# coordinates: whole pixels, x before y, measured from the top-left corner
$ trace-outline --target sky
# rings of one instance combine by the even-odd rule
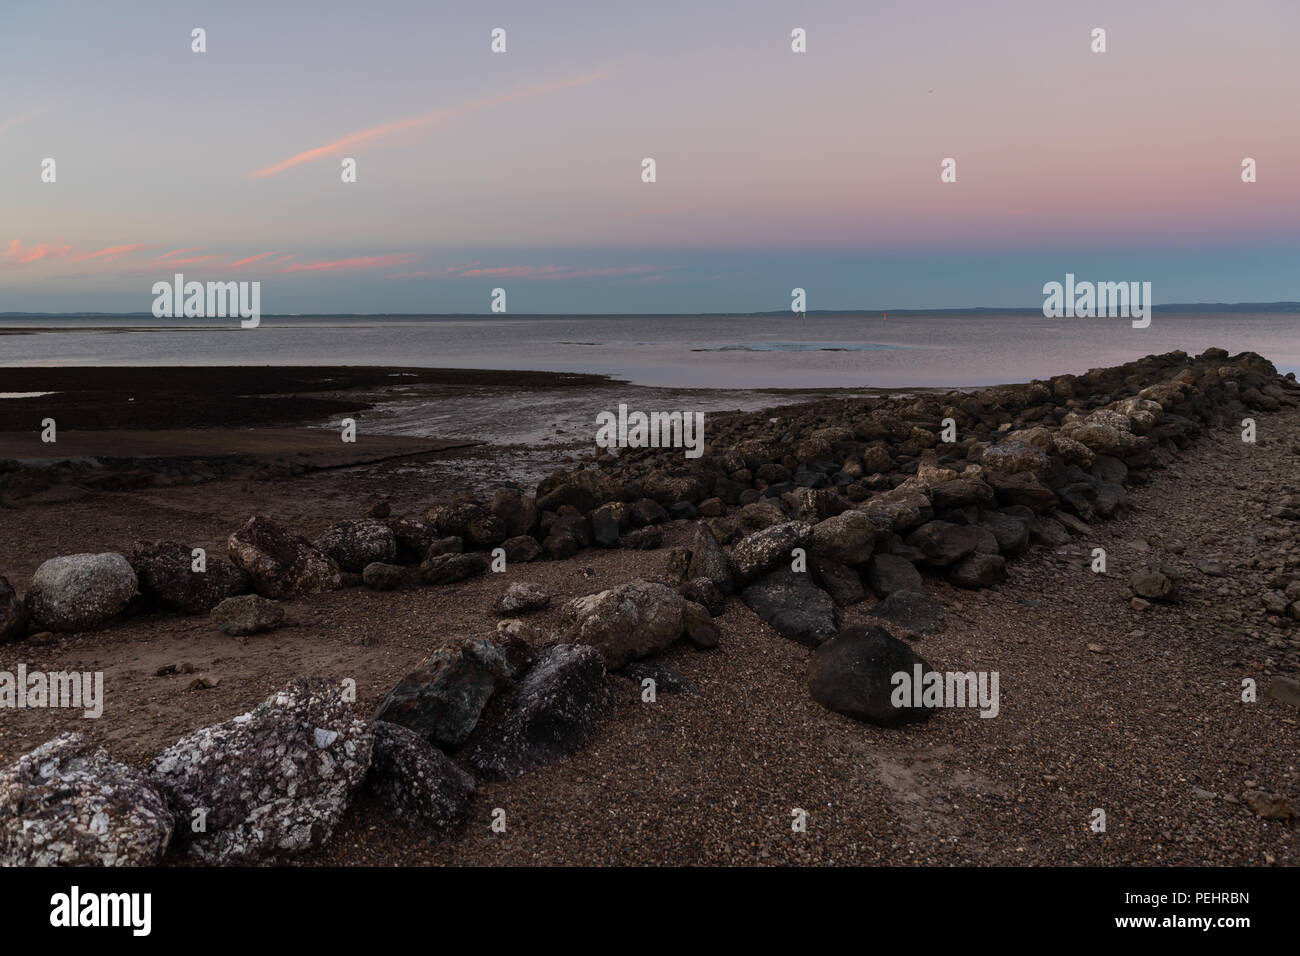
[[[1073,2],[936,0],[904,3],[653,0],[246,2],[5,0],[0,45],[0,311],[150,311],[155,281],[261,281],[262,312],[489,312],[493,288],[505,288],[511,313],[769,312],[790,307],[792,288],[805,288],[807,309],[1037,307],[1050,280],[1151,281],[1155,303],[1300,300],[1300,78],[1295,64],[1300,8],[1294,0]],[[1241,162],[1255,159],[1258,181],[1242,183]],[[943,159],[956,160],[956,182],[941,182]],[[1092,52],[1094,28],[1106,30],[1106,53]],[[491,51],[493,29],[505,29],[505,53]],[[794,29],[806,31],[806,53],[791,51]],[[356,160],[356,182],[342,182],[343,160]],[[194,28],[205,30],[206,53],[192,51]],[[655,182],[643,182],[643,159],[655,159]],[[55,160],[55,182],[42,182],[44,160]]]

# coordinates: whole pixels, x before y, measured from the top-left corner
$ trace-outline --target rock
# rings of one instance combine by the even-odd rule
[[[731,593],[733,583],[730,563],[726,554],[707,525],[699,523],[695,528],[690,551],[691,557],[686,575],[687,579],[708,578],[723,596]]]
[[[636,581],[619,587],[574,599],[564,607],[560,638],[569,643],[595,646],[610,667],[621,668],[634,659],[665,649],[681,637],[684,629],[683,614],[686,602],[677,592],[665,585],[643,581]]]
[[[812,538],[812,526],[799,522],[786,522],[758,531],[743,538],[733,546],[730,557],[734,586],[742,586],[773,571],[784,563],[788,567],[792,561],[791,551],[796,548],[807,548]]]
[[[998,511],[984,512],[981,518],[981,524],[993,534],[998,546],[999,552],[1003,554],[1015,555],[1020,553],[1028,547],[1030,536],[1030,520],[1025,517]]]
[[[934,512],[929,497],[915,488],[900,487],[880,494],[866,501],[859,509],[870,517],[880,532],[900,534],[933,518]]]
[[[1054,492],[1029,473],[988,475],[987,480],[994,489],[998,501],[1007,506],[1024,506],[1041,513],[1056,505],[1057,499]]]
[[[408,728],[438,746],[450,748],[458,747],[468,739],[492,696],[511,677],[511,666],[499,644],[485,638],[460,639],[437,649],[392,689],[373,716],[376,721],[385,721]]]
[[[622,536],[620,544],[624,549],[633,550],[652,550],[661,546],[663,542],[663,531],[657,526],[646,526],[628,532]]]
[[[387,519],[391,513],[391,507],[389,502],[384,499],[379,499],[372,503],[365,513],[365,518],[382,519]]]
[[[610,704],[604,661],[594,647],[561,644],[543,650],[521,680],[506,716],[496,726],[489,728],[469,757],[470,766],[482,777],[491,780],[504,780],[558,761],[581,748]]]
[[[1009,439],[986,448],[979,462],[988,471],[1001,473],[1006,475],[1017,474],[1030,474],[1039,479],[1051,470],[1051,458],[1043,449],[1019,440]]]
[[[866,563],[871,556],[876,534],[876,527],[871,518],[863,511],[849,510],[819,522],[812,527],[812,551],[840,564],[855,567]]]
[[[654,501],[649,499],[640,499],[631,506],[630,517],[633,525],[639,527],[662,523],[668,519],[668,515],[664,508]]]
[[[690,566],[692,561],[692,552],[686,548],[677,547],[670,550],[665,568],[664,576],[667,581],[676,585],[680,585],[688,579]]]
[[[1216,556],[1209,556],[1197,562],[1197,569],[1207,576],[1216,577],[1223,577],[1228,573],[1226,568],[1222,559]]]
[[[232,562],[250,575],[254,589],[265,597],[280,598],[316,593],[341,587],[341,570],[335,561],[323,553],[304,538],[291,532],[269,517],[259,515],[251,518],[229,538],[229,554]]]
[[[489,566],[488,560],[480,554],[443,554],[428,558],[421,563],[419,570],[421,580],[429,584],[441,585],[452,583],[483,574]]]
[[[922,634],[933,634],[942,627],[944,618],[942,606],[933,601],[923,593],[916,591],[899,590],[892,592],[882,601],[866,611],[866,615],[892,622],[908,630]]]
[[[1135,572],[1132,576],[1130,582],[1131,589],[1136,596],[1147,600],[1166,601],[1174,601],[1176,594],[1175,584],[1168,575],[1158,569],[1152,568],[1143,568]]]
[[[905,539],[908,545],[918,549],[924,557],[924,564],[933,567],[947,567],[976,551],[980,539],[973,527],[935,520],[921,526]]]
[[[506,554],[507,564],[514,563],[527,563],[537,558],[542,552],[542,548],[535,538],[526,535],[508,538],[501,546]]]
[[[495,493],[490,506],[491,510],[500,520],[507,538],[514,538],[532,535],[538,523],[539,510],[533,497],[524,494],[521,490],[509,487],[498,489]]]
[[[408,569],[402,566],[380,562],[375,562],[366,566],[362,572],[363,583],[368,587],[375,590],[384,591],[395,590],[404,586],[408,580]]]
[[[1265,819],[1282,820],[1293,820],[1297,814],[1289,802],[1281,795],[1254,791],[1245,793],[1244,799],[1248,806],[1257,814]]]
[[[245,864],[276,859],[319,846],[329,838],[357,788],[362,784],[370,763],[373,737],[369,724],[353,716],[338,682],[299,678],[247,713],[221,724],[196,730],[155,756],[149,769],[166,793],[190,853],[207,864]],[[188,826],[196,810],[204,811],[206,832],[192,832]]]
[[[1286,704],[1296,707],[1300,707],[1300,681],[1284,676],[1275,676],[1264,692],[1265,696]]]
[[[654,681],[656,694],[660,692],[698,694],[698,687],[670,664],[664,661],[655,659],[648,659],[630,663],[621,672],[622,676],[642,686],[644,681],[648,679]]]
[[[161,792],[141,771],[115,761],[83,733],[63,733],[21,757],[0,771],[0,866],[151,866],[159,863],[173,833],[174,819]]]
[[[679,587],[679,592],[686,600],[698,603],[705,607],[713,617],[721,616],[725,609],[725,597],[713,581],[706,577],[692,578]]]
[[[600,548],[613,548],[618,546],[620,536],[630,523],[630,513],[628,505],[622,502],[609,502],[593,510],[589,517],[593,542]]]
[[[836,607],[849,607],[865,599],[867,595],[866,589],[862,587],[862,578],[857,569],[826,558],[813,556],[812,569],[813,579],[822,590],[829,594]]]
[[[426,518],[438,535],[460,537],[467,548],[474,549],[495,547],[508,537],[503,520],[488,509],[471,501],[460,500],[450,504],[429,509]]]
[[[505,617],[512,617],[545,608],[550,603],[550,593],[540,585],[528,582],[512,582],[497,604],[497,615]]]
[[[537,488],[536,507],[542,511],[556,511],[563,505],[569,505],[586,514],[603,503],[621,499],[621,489],[601,468],[588,468],[574,472],[554,474],[543,480]]]
[[[438,535],[428,523],[418,519],[389,519],[386,524],[393,531],[398,550],[397,560],[403,563],[416,563],[427,556],[430,545]]]
[[[316,547],[335,561],[342,570],[360,574],[367,565],[377,562],[388,562],[396,560],[398,551],[396,537],[392,529],[379,520],[369,518],[343,521],[330,526],[315,542]]]
[[[20,600],[16,592],[5,577],[0,576],[0,644],[21,640],[26,636],[30,618],[30,613],[25,603]]]
[[[932,503],[936,513],[972,505],[988,505],[994,500],[994,492],[991,486],[979,479],[956,478],[935,485],[932,489]]]
[[[1000,555],[977,552],[966,557],[950,567],[948,577],[951,582],[961,587],[972,589],[987,588],[1001,582],[1006,577],[1005,560]]]
[[[741,593],[741,600],[782,636],[810,647],[816,647],[834,635],[839,629],[838,613],[830,596],[814,584],[809,573],[782,568],[747,586]]]
[[[33,575],[26,598],[33,617],[40,626],[55,631],[73,631],[91,628],[103,623],[123,609],[137,591],[137,578],[129,563],[118,553],[78,554],[53,558],[42,563]]]
[[[687,639],[698,648],[709,649],[716,647],[720,641],[720,631],[714,623],[707,607],[689,600],[685,602],[683,613],[683,628]]]
[[[374,723],[373,755],[366,781],[366,788],[391,815],[408,827],[435,841],[452,833],[465,817],[475,786],[473,779],[441,751],[407,728],[383,721]]]
[[[932,708],[914,705],[910,693],[902,706],[894,706],[894,674],[903,673],[914,679],[918,665],[923,675],[933,669],[907,645],[875,626],[867,628],[855,627],[847,628],[817,648],[811,659],[808,682],[811,695],[821,705],[839,713],[883,727],[895,727],[924,720],[930,716]]]
[[[866,582],[878,597],[884,598],[897,591],[908,591],[921,592],[923,588],[922,577],[911,561],[898,555],[877,553],[873,556],[866,569]]]
[[[174,541],[156,541],[150,544],[138,543],[126,558],[136,574],[140,593],[163,608],[187,614],[208,613],[226,598],[245,593],[251,588],[251,579],[247,573],[214,556],[205,558],[205,570],[195,572],[193,550],[190,546]]]
[[[251,635],[278,627],[284,622],[284,609],[278,602],[256,595],[242,595],[225,599],[212,610],[211,617],[213,624],[225,634],[240,636]]]

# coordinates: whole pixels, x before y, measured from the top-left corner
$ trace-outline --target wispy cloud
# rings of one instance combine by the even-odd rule
[[[11,263],[22,265],[30,264],[48,258],[64,258],[71,252],[72,247],[66,244],[44,243],[24,247],[18,239],[12,239],[5,257]]]
[[[507,91],[416,116],[397,120],[346,135],[329,143],[296,154],[271,165],[251,172],[249,178],[268,178],[303,163],[339,154],[352,146],[382,138],[397,132],[420,128],[473,113],[487,108],[551,93],[587,84],[612,74],[612,68],[603,68],[594,72],[550,83]]]
[[[409,254],[388,254],[386,255],[355,257],[343,259],[299,263],[287,266],[278,272],[284,273],[347,271],[394,267],[409,264],[415,257]]]
[[[72,260],[79,262],[99,260],[106,261],[113,261],[125,255],[141,250],[149,248],[146,244],[126,244],[107,247],[94,252],[84,253],[78,253],[71,256]]]

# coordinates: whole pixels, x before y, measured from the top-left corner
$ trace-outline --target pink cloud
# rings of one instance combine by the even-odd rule
[[[349,147],[381,138],[400,131],[418,128],[467,115],[490,107],[546,94],[586,84],[611,75],[613,70],[606,68],[587,74],[547,84],[508,91],[413,117],[397,120],[364,130],[348,134],[327,144],[298,153],[272,165],[250,172],[250,178],[265,178],[276,175],[297,165],[340,153]]]
[[[275,251],[253,255],[236,261],[230,264],[231,268],[238,268],[252,264],[279,254]]]
[[[386,255],[355,257],[344,259],[300,263],[287,266],[279,271],[283,273],[344,271],[394,267],[408,264],[415,258],[411,254],[388,254]]]
[[[73,261],[82,261],[101,260],[112,261],[122,256],[149,247],[144,244],[127,244],[107,247],[93,253],[82,253],[72,256]]]
[[[62,258],[68,255],[72,247],[68,245],[58,245],[43,243],[33,246],[23,247],[19,240],[15,239],[11,242],[5,257],[10,261],[17,264],[28,264],[39,261],[48,257],[55,258]]]

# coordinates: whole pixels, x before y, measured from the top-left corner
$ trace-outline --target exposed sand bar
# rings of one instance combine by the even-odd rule
[[[13,459],[29,463],[91,458],[100,459],[200,459],[232,456],[265,462],[294,461],[315,469],[342,467],[473,446],[479,442],[358,434],[355,442],[342,442],[339,430],[299,428],[260,428],[256,429],[175,429],[153,430],[73,431],[61,432],[56,443],[42,443],[39,432],[0,432],[0,459]]]

